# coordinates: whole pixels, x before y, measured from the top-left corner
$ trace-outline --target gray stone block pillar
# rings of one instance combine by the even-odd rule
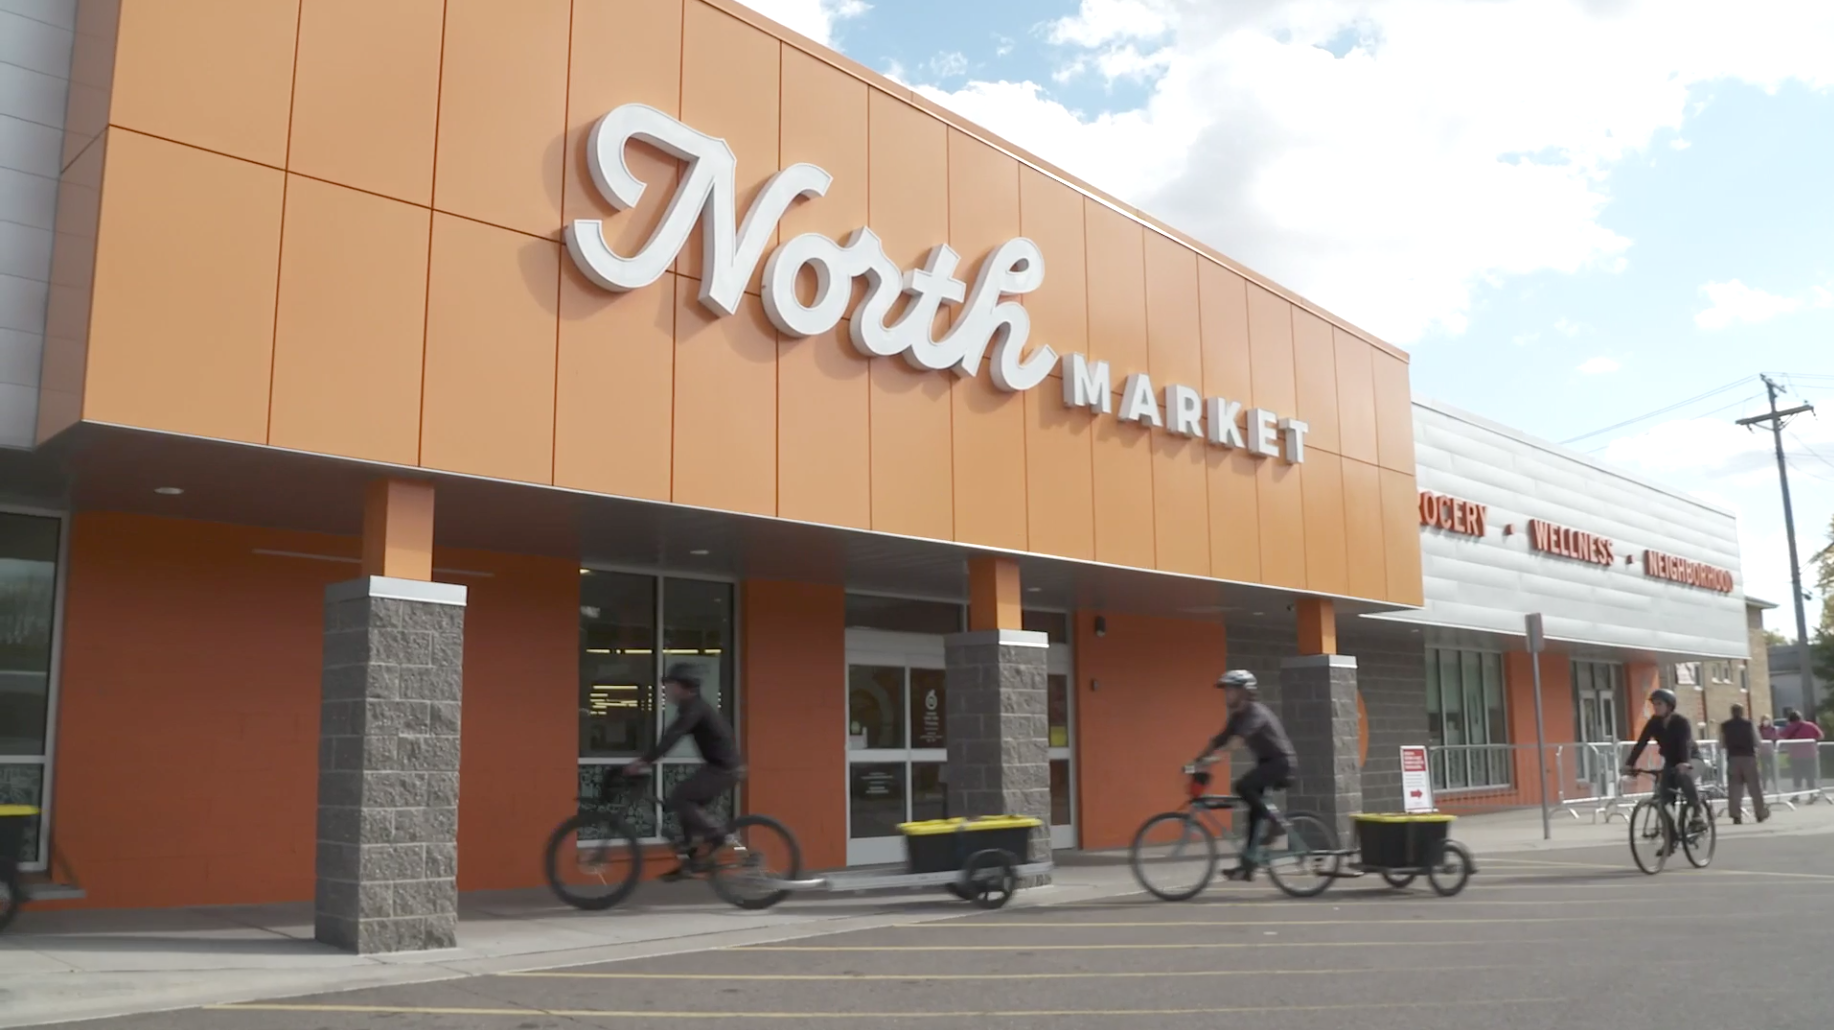
[[[1298,756],[1298,772],[1287,792],[1287,810],[1310,812],[1335,829],[1343,848],[1354,838],[1351,816],[1362,810],[1356,658],[1340,655],[1312,655],[1284,659],[1281,664],[1280,713]]]
[[[457,819],[465,586],[370,576],[327,589],[321,703],[314,936],[319,941],[360,954],[450,948],[457,943]]]
[[[1042,825],[1032,834],[1031,855],[1037,861],[1051,855],[1047,692],[1048,638],[1044,633],[1006,630],[953,634],[945,639],[946,673],[947,805],[950,816],[1017,815],[1037,817]],[[1048,882],[1048,877],[1023,881],[1027,886]]]

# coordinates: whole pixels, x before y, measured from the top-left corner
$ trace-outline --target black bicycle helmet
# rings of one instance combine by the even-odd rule
[[[698,692],[701,686],[701,679],[700,670],[692,665],[683,663],[670,666],[663,678],[663,683],[673,683],[693,691]]]
[[[1666,688],[1657,688],[1650,693],[1649,698],[1651,703],[1661,702],[1667,705],[1670,711],[1674,711],[1678,706],[1678,700],[1676,695],[1673,691]]]
[[[1258,697],[1258,682],[1253,674],[1245,670],[1231,670],[1220,676],[1215,685],[1218,689],[1235,688],[1243,690],[1251,697]]]

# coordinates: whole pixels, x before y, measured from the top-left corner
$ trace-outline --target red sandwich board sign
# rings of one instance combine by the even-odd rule
[[[1401,746],[1400,751],[1402,771],[1402,787],[1404,798],[1404,811],[1409,813],[1424,812],[1433,812],[1435,808],[1428,762],[1427,748],[1423,746]]]

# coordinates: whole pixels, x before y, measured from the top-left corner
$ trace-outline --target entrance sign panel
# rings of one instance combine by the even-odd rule
[[[1434,811],[1434,803],[1427,749],[1421,746],[1402,746],[1400,750],[1402,774],[1402,788],[1404,800],[1404,810],[1409,813]]]

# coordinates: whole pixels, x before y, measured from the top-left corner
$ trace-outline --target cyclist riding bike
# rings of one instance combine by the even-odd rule
[[[1248,807],[1247,845],[1242,852],[1239,866],[1225,874],[1231,879],[1252,880],[1256,866],[1251,856],[1255,847],[1269,845],[1287,831],[1279,818],[1269,811],[1264,798],[1268,791],[1288,787],[1297,764],[1296,754],[1279,718],[1258,699],[1258,682],[1251,672],[1234,669],[1218,679],[1216,687],[1223,690],[1229,718],[1223,729],[1213,738],[1195,763],[1199,770],[1194,777],[1201,783],[1209,783],[1209,774],[1201,770],[1221,759],[1221,751],[1233,740],[1240,740],[1255,759],[1255,765],[1236,780],[1232,789]],[[1267,826],[1266,839],[1257,839],[1256,832],[1264,822]]]
[[[727,835],[725,829],[714,824],[703,808],[731,790],[743,776],[744,768],[733,730],[715,706],[700,696],[699,670],[684,664],[669,668],[662,681],[668,701],[676,706],[677,715],[653,747],[640,760],[624,767],[623,776],[641,775],[685,737],[691,737],[705,764],[671,791],[666,801],[667,809],[675,815],[682,832],[678,866],[661,878],[671,882],[705,870],[708,859]]]
[[[1649,699],[1653,713],[1642,730],[1624,768],[1626,774],[1634,774],[1637,761],[1651,741],[1656,743],[1664,764],[1657,778],[1657,790],[1660,803],[1665,806],[1671,804],[1678,788],[1696,813],[1694,819],[1700,819],[1701,801],[1694,778],[1691,758],[1697,754],[1690,722],[1676,711],[1677,696],[1668,688],[1659,688],[1651,692]]]

